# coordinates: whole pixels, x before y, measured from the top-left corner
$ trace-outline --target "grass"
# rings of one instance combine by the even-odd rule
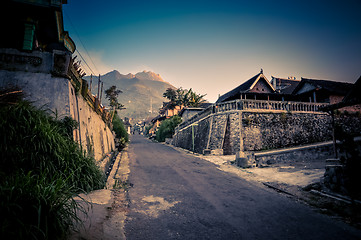
[[[72,140],[72,131],[76,124],[69,118],[65,118],[61,121],[53,118],[46,111],[37,109],[28,102],[21,101],[16,104],[1,103],[0,108],[0,196],[2,200],[0,204],[0,213],[1,239],[64,239],[75,221],[79,220],[76,215],[76,210],[80,208],[73,198],[79,193],[86,192],[104,187],[104,176],[96,165],[94,159],[86,155],[77,143]]]

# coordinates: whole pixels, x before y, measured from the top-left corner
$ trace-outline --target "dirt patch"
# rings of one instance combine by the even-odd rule
[[[146,209],[147,210],[139,210],[136,212],[142,213],[154,218],[157,218],[161,212],[165,211],[175,206],[180,201],[169,202],[165,200],[165,199],[161,197],[150,196],[146,196],[142,198],[142,203],[145,205]]]

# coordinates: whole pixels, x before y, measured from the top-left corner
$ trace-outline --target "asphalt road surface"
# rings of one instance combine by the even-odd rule
[[[251,239],[361,239],[361,232],[340,221],[318,213],[312,208],[258,184],[249,182],[232,174],[223,172],[217,168],[214,164],[178,151],[168,146],[153,142],[139,135],[133,135],[129,146],[130,170],[129,182],[134,185],[129,190],[130,207],[127,219],[125,223],[125,234],[127,239]]]

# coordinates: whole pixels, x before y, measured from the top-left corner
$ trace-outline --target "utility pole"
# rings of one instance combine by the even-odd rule
[[[152,96],[151,98],[150,101],[151,99],[150,104],[150,112],[152,115]]]
[[[98,94],[97,95],[99,101],[100,89],[100,75],[99,73],[98,82]]]
[[[101,105],[101,101],[103,89],[103,82],[101,82],[101,87],[100,96],[100,100],[99,98],[100,102]]]
[[[192,126],[192,148],[194,154],[195,152],[195,139],[194,126],[195,126],[199,125],[194,123],[190,126]]]
[[[89,89],[91,93],[92,85],[92,75],[91,73],[90,84],[90,86]]]

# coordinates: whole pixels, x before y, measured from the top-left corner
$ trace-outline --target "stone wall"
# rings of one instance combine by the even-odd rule
[[[324,113],[291,113],[289,112],[273,113],[242,112],[242,129],[243,145],[244,151],[254,151],[281,148],[331,140],[332,138],[332,132],[331,117]]]
[[[202,153],[203,149],[206,149],[207,147],[209,135],[210,122],[210,118],[207,117],[193,125],[190,125],[180,131],[177,132],[177,133],[173,138],[172,144],[178,147],[179,147],[193,151],[193,144],[192,133],[194,137],[194,151],[200,153]]]
[[[231,111],[211,114],[193,123],[195,143],[194,150],[198,153],[202,153],[204,149],[215,150],[222,150],[225,155],[230,154],[234,154],[239,151],[256,151],[270,149],[274,149],[302,145],[311,143],[327,141],[332,139],[331,117],[324,113],[313,113],[265,112],[233,110]],[[192,127],[189,125],[181,129],[177,129],[173,139],[173,145],[187,149],[192,150]]]
[[[188,126],[176,132],[173,138],[172,144],[178,147],[184,148],[193,151],[192,130],[193,127],[194,141],[194,151],[198,153],[203,153],[203,150],[207,149],[216,150],[223,150],[224,154],[232,154],[235,152],[240,150],[240,139],[239,135],[240,129],[240,116],[238,111],[234,111],[231,113],[213,114],[206,117],[196,122],[192,125],[188,125]]]

